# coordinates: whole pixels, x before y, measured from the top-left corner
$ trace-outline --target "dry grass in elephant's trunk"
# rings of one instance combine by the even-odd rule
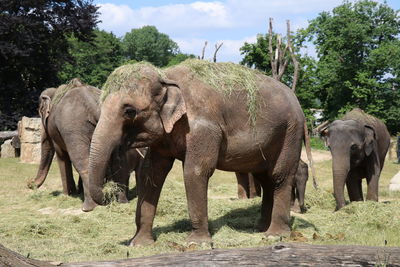
[[[119,194],[124,193],[124,188],[123,190],[122,186],[114,182],[110,181],[105,184],[103,190],[102,190],[104,195],[103,199],[104,203],[108,204],[119,201],[118,200],[118,198]]]

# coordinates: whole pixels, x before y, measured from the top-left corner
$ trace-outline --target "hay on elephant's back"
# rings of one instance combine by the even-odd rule
[[[247,98],[247,109],[252,123],[255,123],[257,108],[257,91],[258,93],[257,79],[261,72],[244,66],[228,62],[220,63],[213,63],[208,61],[195,59],[188,59],[179,64],[178,66],[186,66],[201,80],[209,85],[216,90],[222,91],[225,94],[230,95],[233,91],[246,90]]]
[[[343,120],[355,120],[360,122],[369,124],[374,125],[377,121],[378,120],[374,117],[364,112],[362,109],[358,108],[355,108],[345,114],[342,119]]]
[[[66,84],[64,84],[58,87],[56,91],[52,100],[53,105],[54,104],[57,104],[68,91],[76,87],[83,86],[84,84],[79,78],[75,78],[71,80]]]
[[[154,66],[150,63],[146,62],[137,62],[139,63],[129,64],[123,65],[117,68],[110,74],[102,88],[102,93],[100,99],[102,103],[110,93],[116,92],[122,90],[127,91],[137,89],[134,87],[136,82],[144,78],[151,78],[145,73],[148,71],[157,73],[161,77],[166,77],[162,70]]]

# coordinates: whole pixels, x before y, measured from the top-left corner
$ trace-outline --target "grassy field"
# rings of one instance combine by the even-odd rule
[[[46,260],[65,262],[119,259],[164,253],[173,253],[198,249],[208,249],[209,247],[186,246],[185,239],[190,230],[180,162],[177,162],[168,177],[162,192],[154,225],[154,233],[157,239],[156,244],[144,247],[132,248],[125,245],[135,232],[134,217],[136,198],[128,204],[113,203],[109,206],[96,208],[93,212],[85,213],[80,211],[81,201],[80,197],[69,197],[61,194],[61,183],[57,163],[53,164],[47,180],[41,188],[33,191],[27,188],[26,181],[35,175],[38,166],[18,163],[18,159],[0,159],[0,243],[11,249],[31,258]],[[389,180],[400,169],[400,165],[387,161],[381,177],[380,186],[380,202],[353,203],[337,212],[333,212],[335,204],[332,195],[332,183],[331,162],[329,160],[316,163],[319,186],[323,189],[316,192],[312,187],[310,178],[306,195],[306,203],[309,208],[306,214],[292,213],[292,236],[282,241],[289,242],[302,242],[320,244],[350,244],[383,246],[386,242],[388,246],[400,246],[400,194],[391,195],[388,191]],[[236,193],[236,180],[233,173],[229,173],[217,171],[211,179],[209,187],[209,223],[213,239],[213,248],[228,248],[261,246],[270,245],[277,241],[268,240],[262,233],[254,233],[253,229],[258,219],[261,199],[238,200]],[[134,178],[130,185],[134,187]]]

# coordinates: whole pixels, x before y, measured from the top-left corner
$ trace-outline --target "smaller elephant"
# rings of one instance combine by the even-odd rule
[[[299,211],[303,214],[306,210],[304,203],[306,186],[308,179],[309,175],[308,170],[308,166],[304,161],[300,160],[299,163],[295,178],[294,184],[292,188],[292,192],[291,205],[293,211]],[[295,201],[297,198],[297,205],[296,205]]]
[[[390,143],[390,135],[384,123],[378,119],[366,113],[360,109],[356,108],[347,113],[341,120],[336,120],[320,131],[321,135],[326,139],[326,143],[332,154],[332,165],[334,194],[336,202],[336,211],[345,206],[344,189],[344,185],[346,185],[350,201],[363,201],[362,183],[362,178],[366,178],[368,184],[366,200],[378,201],[379,178]]]
[[[300,160],[296,174],[292,191],[291,205],[293,211],[298,211],[305,212],[306,210],[304,203],[306,185],[309,176],[308,171],[308,165],[304,161]],[[241,199],[253,198],[261,195],[261,188],[259,182],[255,179],[251,173],[240,173],[236,172],[236,175],[238,183],[238,198]],[[297,199],[297,206],[295,200]]]
[[[94,87],[85,85],[78,79],[73,79],[69,84],[63,85],[57,88],[50,88],[43,91],[40,96],[39,114],[42,120],[41,145],[41,159],[38,171],[35,179],[31,179],[28,183],[29,188],[39,187],[44,183],[54,156],[56,153],[61,176],[64,194],[68,195],[77,193],[77,191],[72,171],[72,164],[79,174],[80,179],[78,192],[83,186],[84,202],[82,206],[83,211],[92,211],[96,205],[90,196],[88,188],[89,184],[88,171],[90,144],[94,130],[100,115],[99,99],[100,95],[100,90]],[[127,188],[131,171],[138,169],[142,158],[137,150],[121,144],[113,152],[105,177],[109,178],[121,185],[124,189],[125,193],[119,194],[119,202],[128,202],[126,196]]]

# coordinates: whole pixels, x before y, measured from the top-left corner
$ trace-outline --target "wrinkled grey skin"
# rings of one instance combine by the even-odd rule
[[[115,147],[127,139],[133,147],[149,146],[151,151],[149,158],[152,168],[146,168],[148,179],[139,179],[138,198],[136,213],[136,233],[129,245],[143,245],[155,242],[152,233],[154,216],[163,184],[176,159],[183,162],[184,181],[192,230],[187,242],[210,242],[211,238],[208,227],[207,192],[208,182],[215,169],[246,173],[251,172],[260,183],[263,189],[263,195],[259,230],[266,231],[266,235],[286,235],[290,233],[290,202],[292,185],[299,161],[304,131],[304,116],[297,99],[292,90],[276,80],[257,73],[258,99],[258,110],[254,127],[251,123],[247,109],[247,93],[244,88],[225,95],[195,77],[187,67],[179,66],[166,71],[167,79],[162,79],[150,68],[145,69],[138,75],[141,79],[130,78],[132,91],[120,91],[109,94],[102,104],[99,122],[94,132],[90,152],[89,176],[91,197],[98,203],[102,205],[103,195],[102,190],[105,165]]]
[[[390,135],[384,123],[373,117],[368,117],[361,109],[354,109],[346,114],[342,120],[336,120],[320,133],[326,138],[326,144],[330,149],[332,156],[333,184],[335,200],[336,200],[336,211],[345,205],[344,190],[344,185],[346,185],[350,201],[363,201],[363,195],[361,183],[364,177],[367,181],[367,200],[378,201],[379,177],[384,164],[385,157],[390,143]]]
[[[83,211],[92,211],[96,205],[89,194],[88,183],[88,169],[90,144],[92,136],[100,115],[100,110],[98,102],[100,94],[100,90],[94,87],[78,84],[77,87],[70,89],[57,104],[53,104],[52,99],[56,90],[55,88],[50,88],[43,91],[40,96],[39,114],[42,120],[41,145],[41,159],[38,171],[36,177],[28,182],[28,187],[40,187],[45,180],[52,162],[55,152],[57,155],[57,159],[61,175],[63,189],[63,193],[68,195],[77,193],[72,171],[72,164],[78,172],[83,185],[84,197],[84,202],[82,206]],[[142,157],[138,154],[136,150],[121,146],[114,151],[112,159],[113,165],[107,170],[107,176],[116,182],[122,185],[126,193],[128,186],[130,173],[133,170],[138,170]],[[119,197],[119,202],[128,202],[126,194],[121,193]]]
[[[308,170],[308,165],[304,161],[300,160],[296,174],[292,190],[291,205],[293,211],[299,212],[305,212],[306,210],[304,203],[306,185],[309,177]],[[253,198],[261,195],[261,187],[258,181],[254,179],[253,175],[250,173],[236,173],[238,184],[238,198],[241,199]]]

